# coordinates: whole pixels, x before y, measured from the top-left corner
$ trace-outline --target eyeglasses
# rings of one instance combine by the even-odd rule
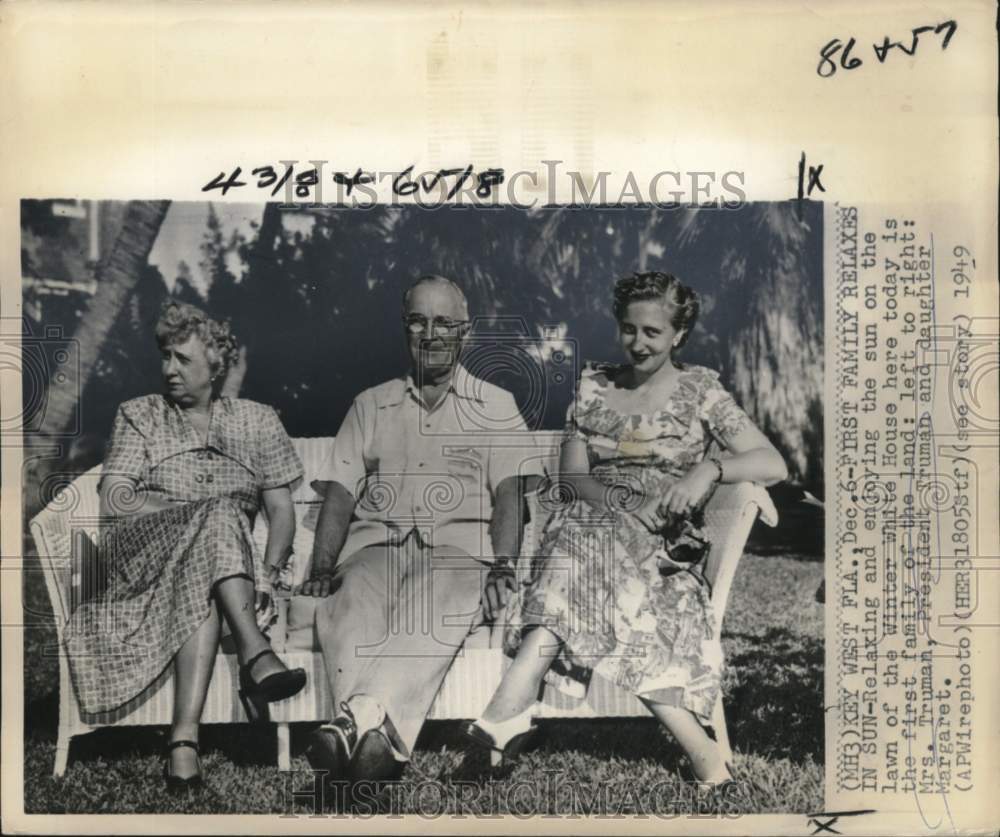
[[[418,314],[412,314],[403,318],[403,322],[409,334],[416,336],[432,333],[437,333],[447,336],[456,336],[465,328],[469,326],[469,321],[454,320],[436,316],[430,323],[427,318]]]

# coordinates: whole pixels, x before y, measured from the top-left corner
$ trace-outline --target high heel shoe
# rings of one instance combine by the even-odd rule
[[[298,668],[275,673],[268,676],[258,683],[253,678],[250,673],[254,665],[265,656],[274,653],[272,649],[268,648],[256,655],[240,667],[239,674],[240,685],[239,696],[251,724],[260,724],[269,722],[269,703],[295,696],[306,684],[306,674],[304,669]]]
[[[515,762],[520,755],[527,749],[537,734],[537,727],[533,724],[534,704],[518,715],[504,722],[494,723],[480,719],[471,722],[463,728],[463,735],[474,743],[490,750],[492,767],[506,766]],[[497,731],[500,726],[509,728],[506,735]]]
[[[200,756],[199,744],[191,740],[177,740],[169,743],[165,750],[165,761],[163,767],[163,773],[168,791],[174,793],[201,788],[204,783],[201,771],[200,759],[198,759],[198,773],[188,777],[180,777],[170,772],[170,756],[173,750],[182,747],[188,747],[195,751],[196,757]]]

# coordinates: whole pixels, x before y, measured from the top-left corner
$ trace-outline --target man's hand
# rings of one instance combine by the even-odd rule
[[[331,572],[318,572],[311,575],[301,586],[297,592],[300,595],[316,597],[328,597],[334,590],[334,574]]]
[[[311,569],[309,577],[295,592],[300,595],[316,597],[327,597],[336,590],[334,579],[339,556],[346,540],[351,518],[355,505],[354,496],[338,482],[325,482],[325,495],[317,523],[311,562]]]
[[[514,568],[507,563],[499,563],[490,568],[485,585],[482,599],[484,619],[488,622],[494,621],[503,611],[510,596],[516,585]]]

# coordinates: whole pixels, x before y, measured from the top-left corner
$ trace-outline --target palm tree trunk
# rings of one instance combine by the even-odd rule
[[[80,319],[72,336],[77,348],[78,364],[64,363],[59,374],[48,381],[44,414],[38,432],[24,435],[28,450],[25,460],[23,492],[23,512],[28,519],[50,501],[54,491],[72,477],[71,473],[60,474],[55,471],[61,465],[66,466],[73,436],[79,438],[85,428],[75,426],[78,420],[82,426],[85,417],[79,414],[83,393],[92,375],[106,340],[140,278],[171,201],[133,201],[128,204],[118,235],[100,263],[97,272],[97,288]]]
[[[97,288],[80,320],[73,337],[78,347],[79,365],[66,364],[64,380],[49,383],[47,402],[40,433],[44,436],[64,435],[69,429],[81,397],[96,364],[105,341],[141,274],[170,205],[170,201],[131,201],[128,206],[119,234],[110,250],[102,260],[97,273]]]
[[[41,436],[48,437],[69,433],[82,394],[91,376],[106,338],[140,277],[171,201],[134,201],[129,203],[120,231],[112,247],[102,260],[97,272],[97,288],[80,320],[73,336],[78,348],[78,365],[66,364],[65,376],[61,381],[49,381],[45,413],[41,426]]]

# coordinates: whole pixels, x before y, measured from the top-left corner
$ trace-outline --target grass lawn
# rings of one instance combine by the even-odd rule
[[[727,662],[725,690],[731,740],[736,753],[734,770],[742,786],[738,797],[696,800],[693,788],[682,780],[683,757],[678,747],[653,719],[543,720],[540,745],[506,775],[491,775],[481,754],[466,751],[455,722],[428,722],[401,783],[355,800],[359,813],[553,813],[662,814],[717,810],[754,813],[819,811],[823,800],[823,609],[813,598],[822,577],[822,561],[792,550],[753,545],[742,561],[734,583],[723,639]],[[252,732],[248,726],[205,726],[202,735],[207,786],[203,791],[174,797],[165,792],[160,770],[165,728],[106,729],[74,740],[68,772],[59,780],[53,778],[58,701],[58,660],[42,652],[56,641],[41,571],[25,574],[25,605],[31,616],[25,632],[25,810],[30,813],[315,813],[314,778],[302,753],[311,724],[293,725],[293,773],[276,770],[274,735]]]

